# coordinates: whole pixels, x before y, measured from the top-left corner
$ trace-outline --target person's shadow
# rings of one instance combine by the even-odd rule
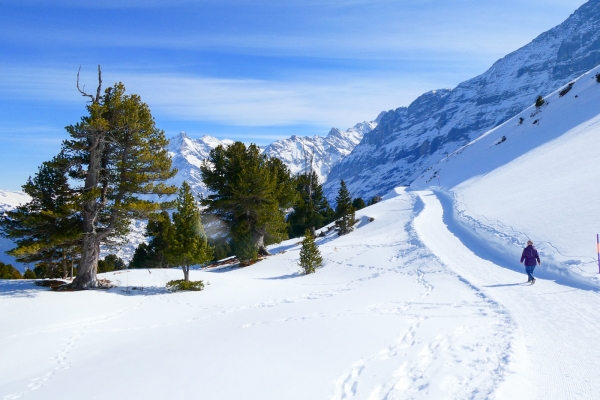
[[[484,286],[482,287],[490,288],[499,287],[503,287],[518,286],[526,284],[526,282],[520,282],[520,283],[502,284],[490,285]]]

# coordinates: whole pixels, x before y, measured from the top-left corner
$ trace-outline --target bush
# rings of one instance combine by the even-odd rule
[[[595,75],[596,81],[600,83],[600,73],[598,73]]]
[[[545,102],[544,98],[540,94],[536,100],[535,105],[537,107],[541,107]]]
[[[204,286],[203,281],[195,281],[175,280],[171,280],[166,285],[167,289],[171,291],[199,291],[203,290]]]
[[[117,270],[122,270],[126,268],[125,264],[123,260],[117,256],[113,254],[109,254],[102,260],[98,260],[98,267],[97,272],[100,273],[109,272]]]

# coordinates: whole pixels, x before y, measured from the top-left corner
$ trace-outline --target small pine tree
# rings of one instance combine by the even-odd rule
[[[335,224],[338,229],[338,234],[343,235],[352,232],[355,221],[355,213],[350,194],[345,183],[342,179],[336,202],[336,217],[337,219]]]
[[[307,229],[305,233],[305,237],[302,242],[302,246],[300,251],[300,255],[299,264],[303,270],[305,274],[314,273],[316,268],[323,265],[323,259],[321,255],[320,251],[313,237],[308,229]]]
[[[208,243],[201,221],[200,211],[194,199],[190,186],[184,181],[178,195],[177,202],[177,211],[173,213],[173,233],[171,242],[167,250],[167,258],[172,265],[181,266],[184,274],[184,281],[189,283],[189,274],[190,266],[194,265],[203,264],[211,260],[213,256],[212,249]]]
[[[100,273],[109,272],[117,270],[122,270],[126,268],[124,261],[119,257],[113,254],[109,254],[102,260],[98,260],[98,265],[97,272]]]
[[[535,106],[539,108],[540,107],[545,103],[544,97],[540,95],[536,100],[535,105]]]

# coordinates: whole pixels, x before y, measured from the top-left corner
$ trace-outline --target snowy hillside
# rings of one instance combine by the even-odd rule
[[[377,125],[378,118],[374,121],[358,123],[353,127],[344,132],[336,128],[332,128],[327,136],[299,137],[295,135],[287,139],[277,141],[266,147],[264,151],[267,155],[281,159],[290,169],[293,174],[302,173],[307,170],[307,165],[312,161],[312,169],[318,173],[321,182],[325,182],[332,168],[351,152],[362,139],[364,135],[374,129]]]
[[[441,189],[450,193],[454,199],[456,211],[463,223],[480,235],[489,239],[493,246],[506,249],[507,255],[514,257],[528,239],[532,239],[545,256],[544,269],[556,270],[583,279],[598,282],[598,261],[596,257],[596,234],[600,233],[600,207],[598,207],[600,174],[600,86],[595,77],[600,68],[596,68],[546,98],[545,104],[538,108],[531,106],[501,126],[487,133],[435,165],[412,184],[413,189],[437,188],[439,179]]]
[[[54,293],[25,281],[0,281],[0,312],[5,323],[0,324],[0,396],[4,399],[77,399],[92,387],[94,398],[193,399],[411,399],[594,399],[600,389],[595,367],[600,356],[596,333],[600,327],[599,292],[578,286],[575,281],[551,275],[532,286],[523,286],[524,273],[506,265],[497,254],[480,255],[486,239],[472,240],[446,221],[445,211],[434,192],[408,192],[397,188],[381,202],[356,213],[360,221],[355,231],[340,238],[333,232],[317,240],[326,264],[309,276],[298,274],[298,238],[272,248],[274,255],[248,268],[222,268],[191,271],[191,279],[202,279],[208,284],[203,292],[167,293],[163,285],[169,280],[183,278],[180,270],[129,270],[101,275],[119,286],[113,289],[70,293]]]
[[[452,152],[494,127],[504,122],[533,103],[538,95],[547,95],[600,63],[600,2],[593,0],[583,5],[562,24],[541,35],[529,44],[499,60],[484,74],[462,83],[455,88],[432,91],[421,96],[408,106],[387,112],[374,130],[366,134],[362,141],[349,156],[333,168],[325,187],[327,195],[331,200],[337,191],[340,179],[344,179],[354,197],[369,198],[377,194],[383,194],[395,186],[409,184],[424,170]]]

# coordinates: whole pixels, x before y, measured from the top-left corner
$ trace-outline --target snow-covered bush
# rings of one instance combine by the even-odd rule
[[[186,281],[184,279],[180,280],[175,280],[169,281],[166,285],[167,289],[171,291],[200,291],[204,289],[204,284],[202,280],[198,281]]]

